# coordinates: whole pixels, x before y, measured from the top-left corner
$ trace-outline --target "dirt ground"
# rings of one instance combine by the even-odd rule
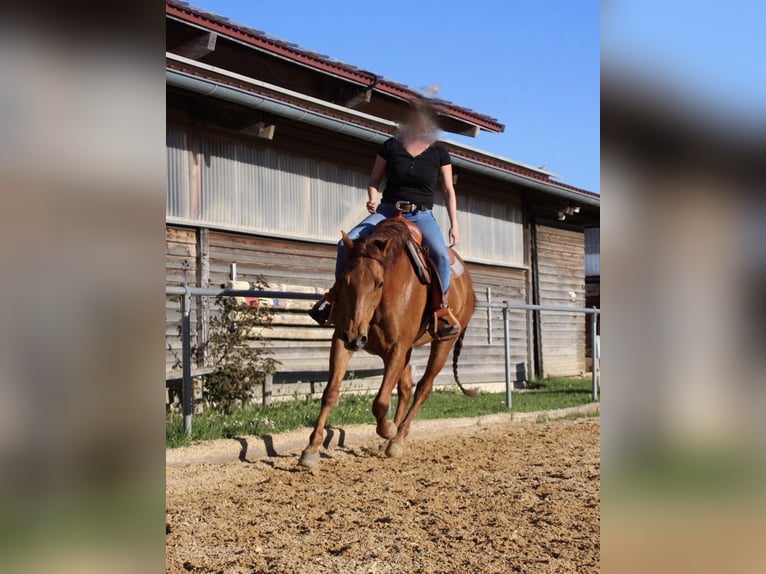
[[[167,451],[166,571],[170,573],[357,573],[598,572],[600,555],[600,424],[598,418],[544,422],[505,419],[475,422],[415,421],[404,457],[392,460],[383,456],[371,427],[337,428],[316,472],[297,468],[298,455],[308,439],[307,430],[268,438],[248,437]]]

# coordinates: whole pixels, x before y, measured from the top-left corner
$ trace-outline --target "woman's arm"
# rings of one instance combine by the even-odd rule
[[[458,244],[460,240],[460,236],[457,217],[456,200],[456,194],[453,183],[452,164],[442,165],[440,171],[445,205],[447,209],[450,223],[449,236],[449,245],[453,246]]]
[[[387,160],[377,154],[371,174],[368,181],[368,201],[366,206],[369,213],[374,214],[377,208],[379,191],[378,190],[381,181],[385,172]]]

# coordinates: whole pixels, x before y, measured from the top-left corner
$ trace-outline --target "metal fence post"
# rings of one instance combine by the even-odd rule
[[[591,308],[593,311],[591,315],[591,332],[592,354],[592,396],[594,401],[597,401],[599,396],[597,369],[598,356],[597,341],[597,319],[598,311],[595,306]]]
[[[264,377],[262,384],[262,405],[265,406],[270,405],[272,401],[273,378],[273,374],[269,374]]]
[[[192,393],[191,366],[191,324],[190,319],[191,297],[190,292],[187,288],[181,300],[182,324],[182,373],[183,377],[182,398],[182,403],[184,423],[184,428],[186,435],[190,437],[192,432]]]
[[[487,310],[487,341],[490,346],[493,342],[492,331],[492,306],[491,308],[492,298],[491,287],[486,287]]]
[[[509,305],[508,301],[503,301],[504,305],[502,309],[503,314],[504,334],[505,375],[506,391],[506,404],[509,411],[512,407],[512,388],[510,358],[510,332],[509,309]]]

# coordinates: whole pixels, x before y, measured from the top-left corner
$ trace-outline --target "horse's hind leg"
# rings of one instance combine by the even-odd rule
[[[299,460],[300,465],[310,468],[315,468],[319,462],[319,450],[324,437],[324,430],[331,411],[339,397],[341,382],[345,374],[352,352],[345,348],[339,338],[333,338],[330,356],[330,375],[328,383],[323,393],[320,413],[310,438],[309,444],[303,451]]]
[[[405,417],[398,426],[396,435],[390,442],[385,453],[391,457],[400,457],[404,451],[404,441],[409,432],[412,422],[423,404],[430,394],[435,378],[441,370],[445,363],[453,341],[433,342],[428,364],[423,375],[417,385],[412,404],[409,408]]]
[[[380,389],[373,402],[372,410],[377,422],[376,431],[379,436],[386,439],[391,439],[397,434],[397,425],[392,421],[387,420],[388,413],[391,395],[395,384],[400,383],[400,378],[406,364],[406,356],[402,353],[395,353],[384,360],[385,366],[383,380]]]
[[[393,423],[393,426],[386,422],[386,427],[391,436],[395,435],[399,425],[404,417],[412,397],[413,383],[411,365],[407,364],[400,374],[397,386],[398,401]],[[389,443],[385,442],[380,447],[381,450],[386,450]]]

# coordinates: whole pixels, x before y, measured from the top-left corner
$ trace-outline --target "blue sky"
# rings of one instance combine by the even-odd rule
[[[482,133],[478,138],[465,138],[448,133],[445,137],[529,165],[543,167],[561,176],[561,181],[599,194],[599,2],[595,0],[549,0],[543,1],[487,0],[471,3],[390,0],[386,2],[364,3],[339,0],[328,2],[266,2],[227,0],[198,0],[190,3],[300,46],[417,89],[439,85],[438,97],[498,119],[506,128],[503,134]]]
[[[730,0],[726,2],[668,2],[664,0],[617,1],[606,3],[602,12],[602,49],[605,63],[617,61],[619,68],[640,71],[643,75],[672,88],[690,102],[704,107],[713,115],[723,115],[736,121],[750,123],[766,120],[766,49],[763,29],[766,22],[766,3],[761,0]]]

